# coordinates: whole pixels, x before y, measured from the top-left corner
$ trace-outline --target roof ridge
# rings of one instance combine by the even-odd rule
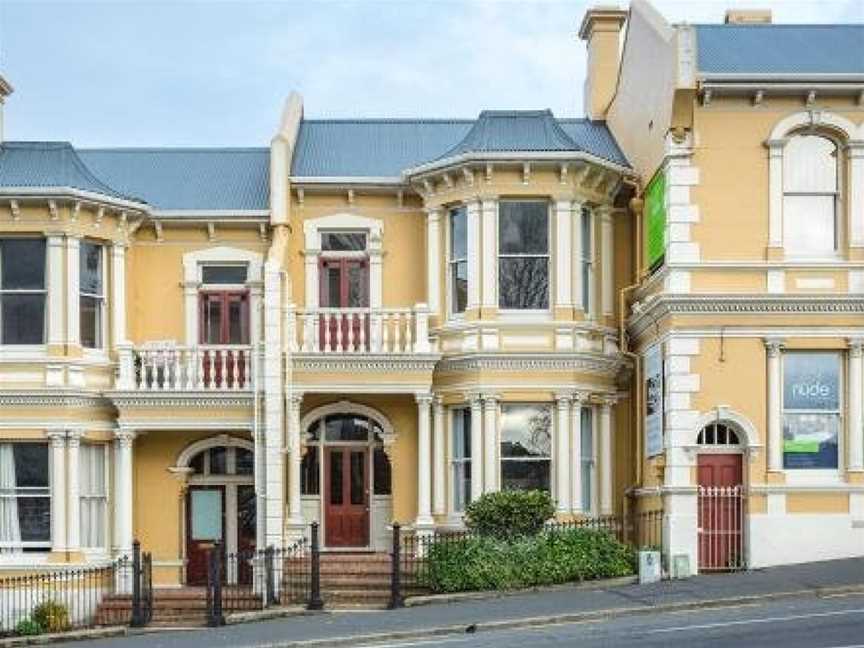
[[[733,23],[729,24],[721,23],[691,23],[690,26],[699,27],[705,27],[726,29],[731,28],[796,28],[805,27],[810,28],[814,27],[823,28],[850,27],[860,28],[864,29],[864,23]]]
[[[472,123],[476,121],[476,118],[435,118],[423,117],[411,118],[393,117],[349,118],[307,118],[303,117],[302,123],[347,123],[354,124],[377,123],[409,123],[413,124],[420,123]]]
[[[129,146],[121,146],[119,147],[75,147],[76,151],[85,153],[96,152],[127,152],[131,153],[152,152],[166,153],[183,152],[217,153],[242,152],[262,152],[271,150],[266,146],[239,146],[235,147],[207,146],[145,146],[141,147]]]

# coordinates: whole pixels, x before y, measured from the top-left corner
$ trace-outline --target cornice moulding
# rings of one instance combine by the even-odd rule
[[[619,354],[612,356],[602,356],[598,354],[582,353],[518,354],[497,354],[470,354],[448,357],[441,361],[437,370],[441,372],[459,372],[483,370],[514,371],[581,371],[613,376],[623,367],[629,366],[629,361]]]

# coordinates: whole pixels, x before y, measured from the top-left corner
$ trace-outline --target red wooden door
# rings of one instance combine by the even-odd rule
[[[369,285],[368,260],[364,258],[322,258],[319,263],[319,305],[323,308],[369,308]],[[369,317],[365,314],[352,313],[350,314],[323,314],[319,321],[319,347],[323,350],[329,342],[328,350],[336,349],[339,338],[339,350],[368,350]],[[364,336],[360,336],[362,326]]]
[[[698,503],[699,569],[703,571],[724,571],[743,567],[743,538],[744,504],[742,454],[699,454],[697,466],[697,477],[699,489]]]
[[[369,545],[369,501],[368,450],[364,448],[343,447],[329,447],[325,451],[325,544],[329,547],[364,547]]]
[[[199,339],[202,345],[249,345],[249,297],[247,292],[218,291],[216,292],[201,292],[200,297]],[[234,350],[232,354],[223,349],[205,349],[202,360],[205,386],[225,386],[233,388],[234,365],[237,365],[238,383],[245,385],[245,357]],[[226,375],[223,377],[223,363]]]
[[[224,556],[225,538],[225,486],[190,486],[187,492],[186,518],[186,555],[187,559],[186,574],[187,583],[191,585],[202,585],[207,583],[207,560],[209,551],[215,546],[216,541],[221,542],[222,551]]]

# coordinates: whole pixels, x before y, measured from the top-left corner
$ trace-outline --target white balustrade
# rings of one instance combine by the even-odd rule
[[[158,344],[150,343],[137,348],[127,347],[118,354],[119,364],[117,389],[122,390],[153,392],[186,391],[229,391],[252,390],[254,373],[252,348],[248,345],[203,345],[191,347],[171,344]]]
[[[297,312],[296,316],[301,325],[292,327],[298,333],[297,348],[303,353],[346,354],[389,354],[426,353],[430,351],[428,336],[428,309],[425,304],[419,304],[413,308],[321,308]]]

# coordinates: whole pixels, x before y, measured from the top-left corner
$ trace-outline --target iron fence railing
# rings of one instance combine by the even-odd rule
[[[744,489],[741,485],[726,487],[698,487],[698,566],[700,572],[736,571],[746,569],[745,545],[744,541],[746,510],[746,498]]]
[[[124,557],[106,565],[66,569],[56,569],[50,572],[0,578],[0,636],[52,633],[99,626],[128,624],[130,620],[128,610],[114,609],[101,609],[100,605],[105,597],[124,591],[131,574],[129,560]]]

